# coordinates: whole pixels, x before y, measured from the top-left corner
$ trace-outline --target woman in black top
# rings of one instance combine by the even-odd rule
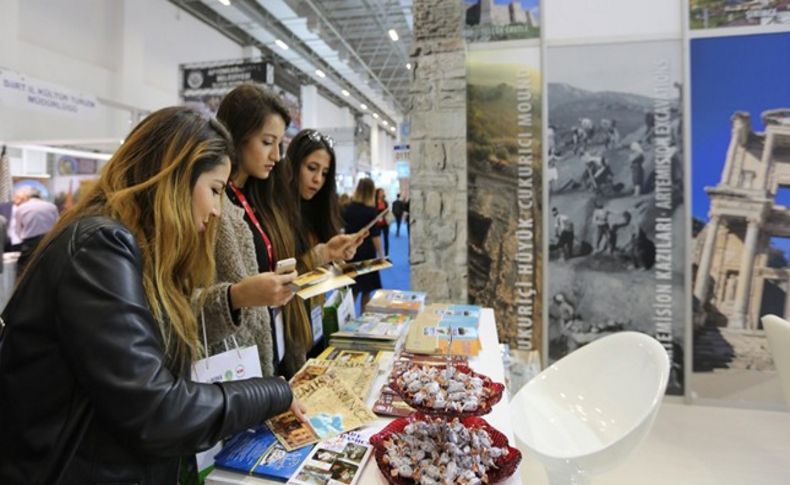
[[[352,234],[362,229],[375,218],[377,214],[375,196],[375,186],[371,178],[364,178],[359,181],[351,202],[343,213],[343,219],[345,223],[345,230],[347,234]],[[359,261],[381,257],[384,257],[381,244],[380,227],[375,225],[370,229],[369,234],[358,248],[352,261]],[[373,291],[382,288],[379,272],[374,272],[358,276],[353,289],[355,298],[361,294],[361,307],[363,311],[370,298]]]

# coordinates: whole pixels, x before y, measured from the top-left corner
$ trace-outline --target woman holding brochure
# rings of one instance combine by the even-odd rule
[[[274,377],[208,384],[194,383],[188,378],[190,366],[199,356],[199,326],[190,301],[196,288],[210,283],[214,272],[214,240],[224,187],[230,172],[231,139],[222,125],[187,108],[175,107],[156,111],[134,128],[107,164],[100,178],[70,211],[66,212],[38,247],[3,314],[0,338],[0,484],[136,483],[146,485],[177,483],[184,461],[231,434],[259,424],[289,409],[302,413],[286,381]]]
[[[360,261],[377,258],[384,257],[380,237],[380,228],[375,222],[385,215],[376,211],[375,188],[373,180],[369,178],[363,178],[358,183],[351,202],[344,212],[343,217],[346,233],[353,234],[369,226],[369,233],[358,249],[352,261]],[[361,307],[363,311],[370,298],[373,291],[382,288],[379,272],[356,276],[356,283],[353,287],[354,297],[361,295]]]

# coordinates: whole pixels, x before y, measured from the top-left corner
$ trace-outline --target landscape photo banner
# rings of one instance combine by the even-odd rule
[[[467,120],[469,297],[471,303],[494,308],[500,341],[509,344],[511,349],[537,353],[541,351],[542,333],[542,205],[542,139],[540,48],[513,41],[506,43],[476,45],[467,53]]]
[[[463,3],[465,24],[464,35],[468,42],[482,42],[512,40],[535,38],[540,37],[540,0],[455,0]]]
[[[548,120],[546,177],[549,193],[546,213],[549,248],[547,301],[549,317],[549,362],[554,362],[578,348],[601,337],[624,330],[640,331],[657,339],[667,351],[673,365],[667,393],[682,394],[685,308],[684,274],[687,237],[684,192],[682,101],[682,53],[680,40],[558,47],[547,49]]]

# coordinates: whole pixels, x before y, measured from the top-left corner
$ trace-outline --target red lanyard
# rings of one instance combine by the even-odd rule
[[[269,271],[272,271],[273,265],[273,251],[271,242],[259,222],[246,198],[242,192],[232,180],[228,180],[228,185],[234,193],[245,210],[247,215],[259,232],[262,237],[266,247],[268,258]]]

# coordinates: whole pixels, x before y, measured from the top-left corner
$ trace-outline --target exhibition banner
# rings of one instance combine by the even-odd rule
[[[549,316],[549,362],[553,362],[591,341],[622,330],[640,331],[656,338],[668,352],[672,365],[667,393],[683,394],[683,365],[685,306],[684,278],[687,237],[684,203],[683,144],[681,83],[682,77],[682,46],[680,40],[554,47],[547,50],[548,117],[546,178],[549,192],[546,213],[549,248],[547,303]]]
[[[541,127],[542,85],[539,47],[525,45],[522,41],[497,44],[478,44],[467,53],[468,245],[469,282],[469,303],[494,308],[500,341],[509,344],[512,349],[540,352],[542,339],[542,226]]]
[[[760,317],[768,313],[790,318],[790,208],[790,108],[790,63],[776,60],[786,59],[790,50],[790,33],[696,39],[691,41],[692,201],[692,254],[694,349],[690,388],[697,397],[782,406],[782,395]]]
[[[52,83],[36,79],[8,70],[0,69],[0,105],[21,109],[30,110],[76,118],[84,120],[97,118],[98,102],[95,96],[79,93]]]
[[[231,89],[241,83],[249,82],[263,84],[270,84],[274,82],[272,66],[263,61],[235,61],[226,63],[214,64],[195,64],[182,66],[182,90]]]
[[[510,40],[536,38],[540,36],[540,0],[455,0],[461,1],[464,9],[465,26],[464,35],[468,42],[477,42]]]
[[[787,25],[790,29],[790,3],[786,0],[689,0],[689,24],[691,29],[698,30],[720,28],[756,27],[775,25]]]

